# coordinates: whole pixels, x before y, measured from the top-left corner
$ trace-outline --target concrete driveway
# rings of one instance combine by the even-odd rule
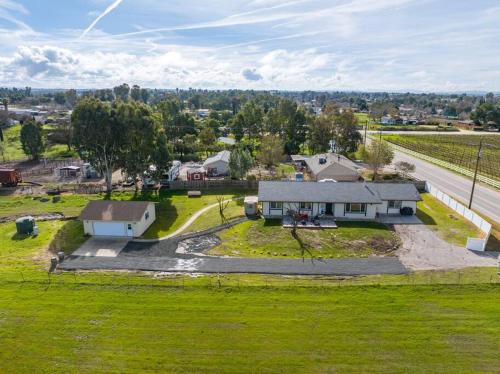
[[[72,254],[73,256],[96,257],[117,257],[122,250],[127,244],[130,240],[128,238],[98,237],[91,237],[78,249]]]

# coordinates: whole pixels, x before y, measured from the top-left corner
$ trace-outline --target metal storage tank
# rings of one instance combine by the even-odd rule
[[[31,216],[25,216],[19,218],[15,221],[16,225],[17,233],[23,235],[30,234],[33,232],[35,225],[35,221],[33,217]]]

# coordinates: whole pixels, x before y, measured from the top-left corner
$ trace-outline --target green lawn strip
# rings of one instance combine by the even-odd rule
[[[52,213],[61,213],[67,216],[77,216],[90,200],[96,200],[103,199],[105,195],[90,195],[68,194],[62,194],[60,200],[55,203],[51,196],[31,196],[27,195],[23,196],[0,196],[0,217],[7,217],[25,215],[36,215]]]
[[[198,218],[194,221],[192,225],[185,231],[185,233],[205,230],[222,224],[218,205],[204,213]],[[235,200],[229,202],[227,207],[224,211],[224,215],[227,220],[234,219],[245,216],[244,212],[243,199]]]
[[[429,229],[436,232],[441,238],[453,244],[461,246],[465,246],[467,241],[467,237],[480,237],[483,235],[477,227],[428,193],[421,193],[422,201],[417,203],[417,215],[423,223],[427,225]]]
[[[307,248],[305,252],[301,249],[301,245],[291,234],[291,230],[282,228],[280,220],[257,220],[244,222],[222,232],[218,234],[222,241],[222,244],[210,250],[209,254],[225,255],[243,257],[285,257],[300,258],[311,255],[324,258],[359,257],[367,257],[374,254],[383,254],[378,248],[394,247],[398,242],[396,235],[387,226],[373,222],[338,222],[338,229],[321,229],[317,230],[297,229],[298,237]]]
[[[0,284],[0,372],[166,372],[182,370],[188,372],[369,372],[459,372],[496,371],[500,364],[498,355],[499,311],[499,287],[494,285],[456,286],[343,287],[328,290],[321,287],[303,288],[268,288],[248,287],[215,289],[199,288],[166,288],[60,284],[48,286],[27,284]]]

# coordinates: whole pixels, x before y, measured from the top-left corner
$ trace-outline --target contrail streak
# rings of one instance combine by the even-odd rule
[[[97,23],[104,17],[116,8],[121,4],[123,0],[116,0],[109,6],[86,28],[81,35],[80,38],[83,38],[88,32],[92,30]]]

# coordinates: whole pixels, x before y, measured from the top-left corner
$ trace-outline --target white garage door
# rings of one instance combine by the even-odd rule
[[[125,227],[124,223],[116,222],[94,222],[93,225],[94,235],[101,236],[125,236]]]

